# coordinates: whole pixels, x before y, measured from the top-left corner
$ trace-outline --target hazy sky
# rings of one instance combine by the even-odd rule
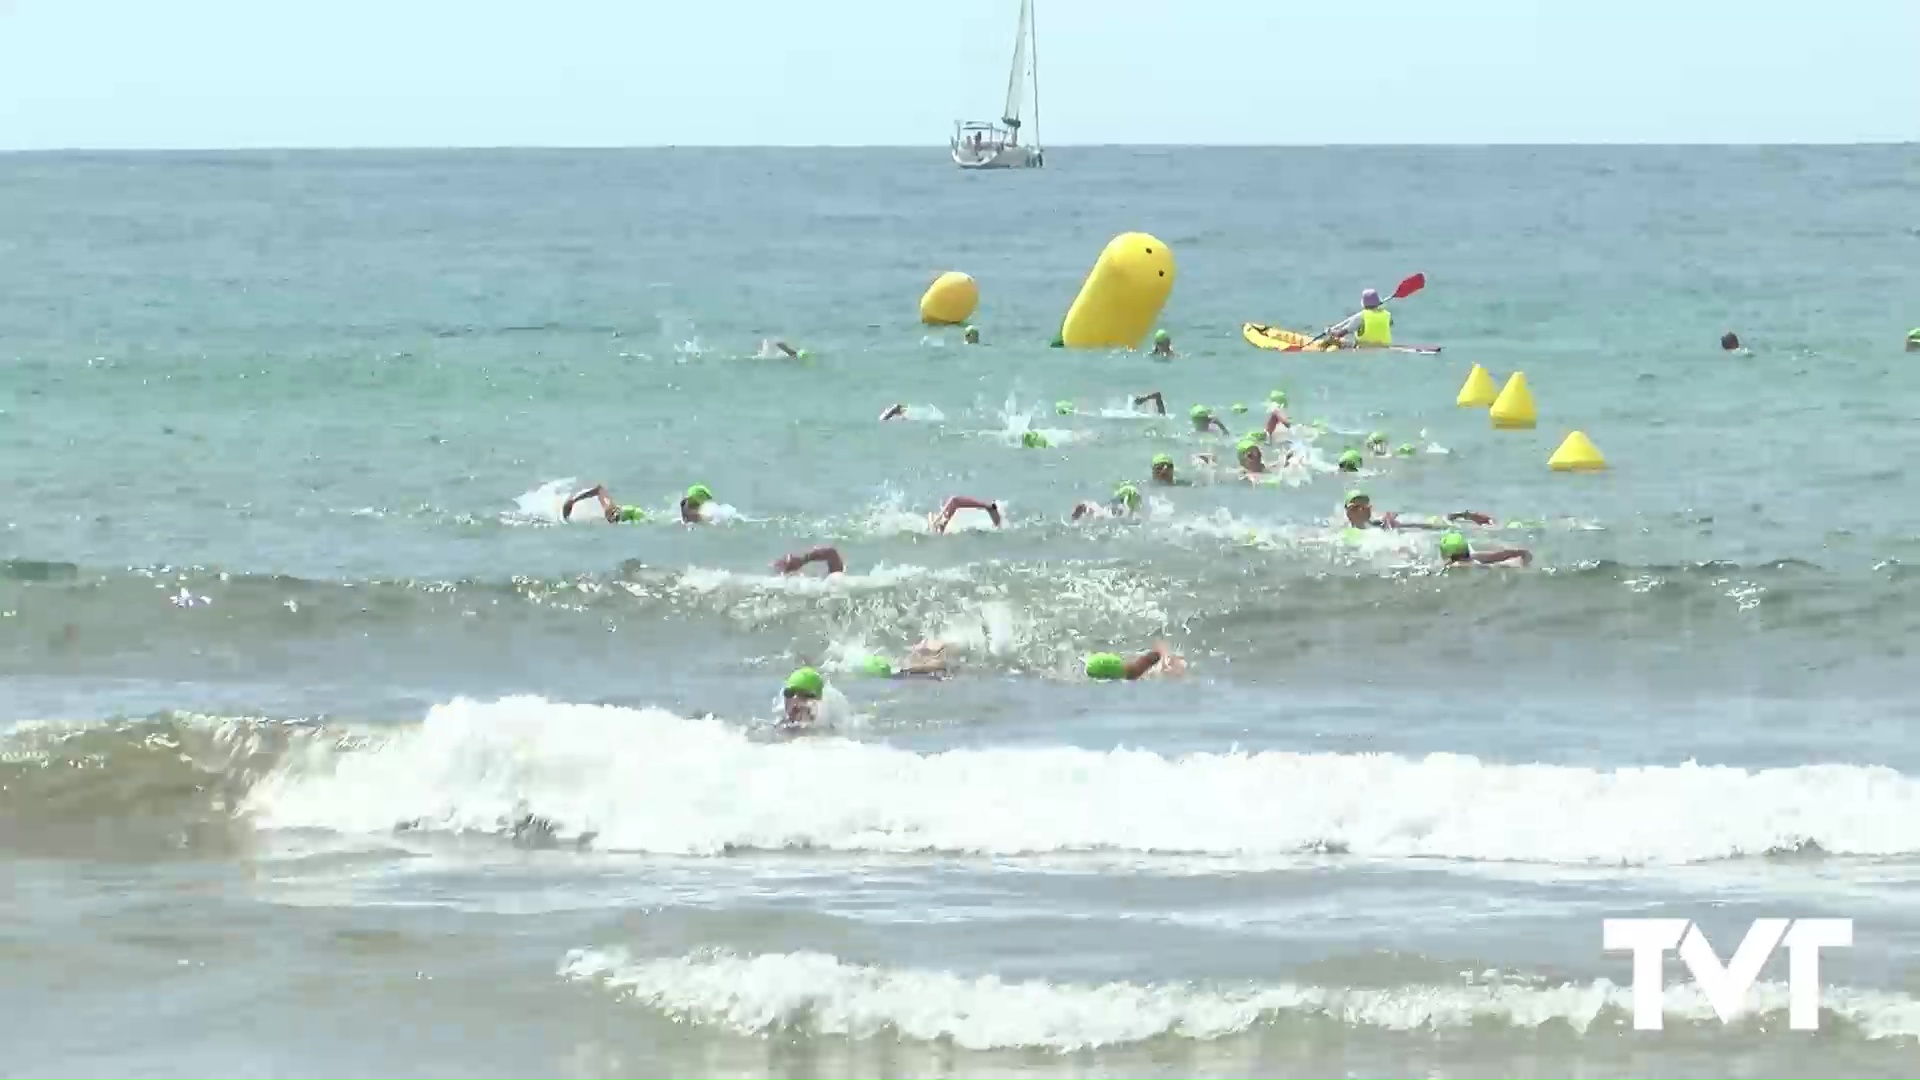
[[[997,114],[1010,58],[1018,0],[102,0],[0,0],[0,148],[603,145],[924,145],[944,143],[954,119]],[[1455,0],[1037,0],[1042,143],[1131,143],[1920,142],[1920,0]]]

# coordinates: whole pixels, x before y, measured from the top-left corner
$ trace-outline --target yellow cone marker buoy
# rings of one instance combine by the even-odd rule
[[[1136,347],[1149,335],[1174,283],[1174,261],[1170,249],[1154,236],[1136,232],[1117,235],[1102,252],[1065,317],[1060,339],[1067,348]]]
[[[1485,408],[1491,406],[1499,395],[1490,374],[1482,365],[1475,364],[1456,398],[1457,406],[1463,408]]]
[[[966,322],[974,314],[980,296],[977,284],[968,274],[956,271],[948,271],[936,278],[921,298],[919,307],[921,322],[930,325],[954,325]]]
[[[1603,455],[1583,431],[1575,430],[1568,435],[1549,459],[1549,468],[1555,471],[1573,471],[1577,472],[1600,471],[1608,468]]]
[[[1498,429],[1532,429],[1536,423],[1536,410],[1523,373],[1515,371],[1490,407],[1490,416],[1494,427]]]

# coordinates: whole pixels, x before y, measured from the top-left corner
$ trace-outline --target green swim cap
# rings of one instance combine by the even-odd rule
[[[1085,664],[1085,672],[1088,677],[1095,680],[1109,680],[1124,679],[1126,672],[1126,663],[1122,657],[1113,653],[1096,653],[1087,657]]]
[[[1403,443],[1396,449],[1396,453],[1401,456],[1413,456],[1417,453],[1417,449],[1415,445],[1410,443]]]
[[[894,674],[893,664],[884,657],[877,655],[868,655],[862,659],[859,665],[859,673],[866,676],[883,678],[890,677]]]
[[[1349,491],[1346,495],[1344,505],[1351,506],[1357,503],[1366,503],[1370,504],[1370,497],[1365,491],[1357,489]]]
[[[1236,402],[1231,405],[1231,411],[1235,413],[1244,413],[1248,411],[1248,407],[1245,403]]]
[[[1363,460],[1362,454],[1358,450],[1349,448],[1341,453],[1338,459],[1338,465],[1341,469],[1356,471],[1361,467]]]
[[[1073,415],[1076,411],[1073,403],[1066,400],[1060,400],[1055,403],[1054,408],[1057,415]]]
[[[1037,431],[1029,430],[1022,435],[1022,446],[1028,448],[1047,448],[1051,445],[1046,436]]]
[[[1283,407],[1287,406],[1288,400],[1288,396],[1284,391],[1277,389],[1270,391],[1267,400],[1271,403]]]
[[[1195,405],[1190,410],[1190,418],[1194,420],[1201,420],[1210,417],[1212,414],[1210,408],[1204,405]]]
[[[685,497],[686,501],[696,506],[702,505],[712,500],[713,496],[709,488],[701,484],[695,484],[688,488]]]
[[[785,684],[785,691],[796,694],[817,698],[823,694],[825,683],[820,673],[813,667],[802,667],[791,673]]]
[[[800,360],[810,360],[812,355],[810,351],[806,349],[801,349],[797,351],[796,358]]]
[[[615,515],[615,520],[624,523],[640,522],[647,520],[647,512],[640,507],[623,505],[617,508]]]
[[[1172,457],[1165,453],[1157,453],[1152,459],[1151,463],[1155,468],[1163,465],[1171,467],[1174,463]]]
[[[978,334],[978,330],[976,326],[970,324],[965,326],[964,331],[965,334]]]
[[[1156,344],[1170,341],[1170,335],[1168,331],[1163,328],[1156,330],[1154,334],[1154,340]]]
[[[1451,559],[1463,557],[1469,554],[1470,550],[1467,538],[1460,531],[1448,531],[1440,537],[1439,548],[1441,554],[1444,558]]]
[[[1366,442],[1370,445],[1378,444],[1383,445],[1387,442],[1387,436],[1382,432],[1375,431],[1367,436]]]
[[[1116,486],[1113,493],[1114,500],[1121,503],[1131,510],[1137,508],[1142,500],[1137,488],[1132,482],[1124,482]]]

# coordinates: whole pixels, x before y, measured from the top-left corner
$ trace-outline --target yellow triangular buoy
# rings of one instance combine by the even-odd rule
[[[1529,429],[1536,426],[1536,410],[1523,373],[1515,371],[1489,409],[1493,427],[1500,429]]]
[[[1457,406],[1463,408],[1485,408],[1493,404],[1498,394],[1491,376],[1483,366],[1475,364],[1456,398]]]
[[[1576,430],[1569,434],[1549,459],[1549,468],[1555,471],[1601,471],[1607,468],[1603,455],[1584,432]]]

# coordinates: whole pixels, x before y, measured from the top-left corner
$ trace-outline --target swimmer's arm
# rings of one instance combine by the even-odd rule
[[[1266,426],[1267,434],[1271,437],[1279,427],[1291,427],[1288,419],[1282,410],[1274,407],[1270,413]]]
[[[1125,666],[1125,678],[1130,681],[1139,679],[1155,668],[1168,653],[1165,644],[1156,644],[1154,648],[1130,660]]]
[[[1452,513],[1447,515],[1447,521],[1471,521],[1476,524],[1484,526],[1493,524],[1493,518],[1483,513],[1469,510]]]
[[[570,520],[571,511],[578,502],[590,497],[597,498],[607,522],[611,523],[615,521],[617,508],[606,491],[603,485],[598,485],[574,494],[565,501],[562,508],[563,521]]]
[[[1082,517],[1099,512],[1097,508],[1092,502],[1082,501],[1076,504],[1070,520],[1079,521]]]
[[[798,355],[795,349],[783,341],[775,341],[774,345],[789,358],[797,358]]]
[[[782,574],[792,574],[813,562],[825,562],[828,574],[844,573],[844,562],[838,550],[831,546],[819,546],[803,553],[788,555],[774,562],[774,568]]]
[[[1229,429],[1216,417],[1209,417],[1209,431],[1217,429],[1223,435],[1230,434]]]
[[[1161,391],[1156,390],[1134,397],[1132,403],[1136,406],[1151,402],[1155,405],[1157,414],[1163,416],[1167,414]]]
[[[944,502],[936,527],[936,531],[943,531],[953,515],[960,510],[969,509],[987,511],[996,528],[1001,525],[1001,516],[997,503],[966,496],[951,496]]]
[[[880,415],[879,421],[884,422],[891,419],[904,417],[906,406],[903,404],[894,404]]]
[[[686,498],[682,498],[679,505],[681,522],[689,524],[697,524],[702,523],[698,508],[690,505]]]
[[[1473,553],[1472,558],[1478,563],[1485,565],[1492,565],[1517,559],[1523,566],[1530,565],[1532,556],[1530,550],[1515,548]]]

